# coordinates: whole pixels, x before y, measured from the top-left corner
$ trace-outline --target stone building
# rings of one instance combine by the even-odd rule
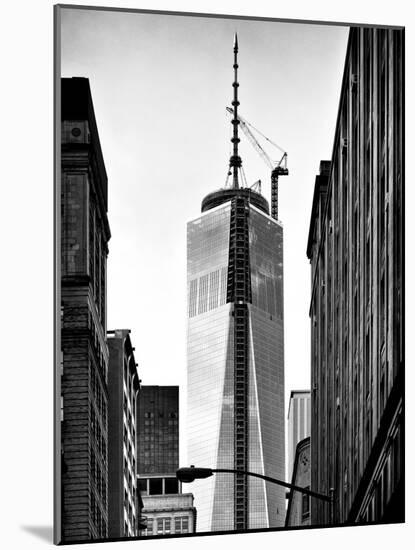
[[[108,504],[108,536],[113,538],[137,536],[141,517],[140,496],[137,487],[137,462],[136,458],[137,442],[136,414],[140,388],[140,382],[129,330],[112,330],[107,332],[107,340],[109,351],[108,386],[109,390],[108,413],[108,438],[110,442],[108,450],[108,491],[109,495]]]
[[[311,483],[310,445],[310,437],[307,437],[297,443],[290,483],[299,487],[310,489]],[[290,491],[285,521],[285,526],[310,526],[310,496],[296,491]]]
[[[160,477],[150,476],[147,478],[140,477],[139,481],[141,494],[144,508],[143,515],[145,518],[146,529],[140,533],[144,536],[193,533],[196,533],[196,509],[194,505],[193,493],[182,493],[182,485],[174,475],[169,476]]]
[[[108,400],[107,384],[108,368],[108,349],[106,341],[106,266],[110,233],[107,215],[107,177],[99,139],[89,83],[86,78],[64,78],[61,82],[61,327],[61,397],[62,401],[61,422],[62,479],[61,494],[61,541],[66,542],[107,537],[108,531],[108,433],[107,422]]]
[[[403,152],[404,35],[403,29],[355,28],[350,30],[332,158],[330,162],[322,162],[315,186],[307,251],[311,264],[311,438],[312,490],[326,494],[332,486],[335,491],[335,523],[404,521],[403,391],[404,387],[404,210],[403,195],[404,175]],[[311,507],[312,524],[328,524],[329,511],[326,503],[313,499]]]
[[[288,413],[288,454],[287,477],[288,481],[291,479],[297,446],[299,442],[310,435],[311,424],[310,413],[310,403],[311,399],[309,390],[293,390],[290,394]]]

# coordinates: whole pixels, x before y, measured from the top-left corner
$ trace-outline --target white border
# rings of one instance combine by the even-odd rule
[[[1,457],[2,546],[8,549],[29,548],[51,544],[53,463],[52,373],[53,355],[52,337],[53,331],[53,219],[53,44],[52,37],[53,15],[53,0],[22,0],[6,3],[2,8],[1,27],[2,76],[1,93],[2,110],[1,231],[2,240],[1,283],[1,332],[2,336],[1,389],[2,452]],[[243,0],[169,0],[104,0],[87,2],[78,0],[77,5],[113,6],[139,9],[193,11],[207,13],[380,24],[406,25],[407,66],[406,121],[415,120],[410,99],[414,97],[413,70],[414,19],[409,0],[379,1],[350,0],[341,2],[294,0],[290,2],[258,0],[254,3]],[[183,548],[208,548],[213,544],[219,548],[235,548],[259,544],[264,548],[307,546],[312,549],[376,546],[379,550],[397,544],[404,548],[411,548],[410,539],[415,539],[412,523],[413,507],[410,497],[407,501],[407,525],[319,530],[176,539],[111,544],[110,548],[131,548],[132,544],[145,548],[157,548],[161,543],[164,550]],[[413,183],[406,185],[407,241],[411,246],[414,227],[410,209],[413,204]],[[407,249],[406,304],[413,304],[413,257],[409,245]],[[412,404],[407,402],[407,457],[412,456],[413,445],[411,436]],[[413,481],[410,462],[407,464],[407,492],[411,497]],[[414,182],[413,168],[408,162],[406,182]],[[407,368],[408,396],[413,380],[413,369]],[[406,151],[413,151],[410,127],[406,139]],[[407,334],[411,337],[410,308],[407,307]],[[413,365],[412,349],[407,349],[407,365]],[[86,550],[98,546],[87,544],[80,547]]]

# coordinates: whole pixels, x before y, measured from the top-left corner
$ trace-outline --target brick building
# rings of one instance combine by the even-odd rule
[[[61,397],[62,401],[61,422],[62,477],[61,496],[61,540],[65,542],[107,537],[108,531],[108,434],[107,421],[108,399],[107,385],[108,365],[108,348],[106,342],[106,265],[110,232],[107,216],[107,177],[99,139],[89,83],[86,78],[64,78],[61,82],[61,315]]]
[[[330,487],[335,489],[335,523],[404,521],[403,397],[404,393],[404,218],[403,190],[404,174],[403,151],[404,35],[403,29],[355,28],[350,30],[333,151],[331,162],[324,162],[316,179],[307,252],[311,265],[311,437],[312,491],[328,494]],[[327,503],[312,499],[311,510],[312,524],[327,524],[330,518]]]
[[[129,330],[112,330],[107,333],[107,340],[109,351],[108,385],[109,391],[108,414],[108,438],[110,442],[108,450],[108,536],[112,538],[137,536],[142,508],[140,496],[137,487],[136,437],[137,437],[136,421],[137,401],[140,388],[140,384]]]

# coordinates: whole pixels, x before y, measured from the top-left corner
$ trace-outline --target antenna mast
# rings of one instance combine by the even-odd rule
[[[239,105],[238,96],[238,89],[239,85],[237,76],[238,62],[237,64],[238,44],[237,35],[235,32],[234,41],[234,45],[233,49],[234,53],[234,62],[233,66],[234,70],[234,81],[232,85],[234,90],[233,99],[232,103],[234,114],[232,121],[233,129],[233,137],[230,139],[233,144],[233,155],[231,156],[229,165],[233,175],[233,189],[239,189],[238,174],[238,169],[242,166],[242,161],[238,153],[238,145],[240,141],[238,134],[238,128],[239,122],[237,111]]]

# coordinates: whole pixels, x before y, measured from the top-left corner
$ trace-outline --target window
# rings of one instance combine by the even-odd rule
[[[166,478],[165,481],[165,494],[177,494],[178,492],[178,482],[177,478]]]
[[[153,520],[152,518],[148,518],[147,521],[147,527],[145,531],[145,535],[152,535],[153,533]]]
[[[170,534],[171,530],[171,519],[169,518],[157,518],[157,534]]]
[[[189,518],[184,516],[182,517],[176,517],[175,520],[175,533],[188,533],[189,531]]]
[[[149,494],[152,495],[160,495],[163,493],[162,488],[162,479],[160,478],[149,479]]]
[[[310,502],[309,495],[303,493],[302,496],[302,520],[308,519],[310,514]],[[310,490],[310,487],[306,487],[306,489]]]
[[[138,487],[139,489],[141,494],[147,494],[147,479],[138,479]]]

